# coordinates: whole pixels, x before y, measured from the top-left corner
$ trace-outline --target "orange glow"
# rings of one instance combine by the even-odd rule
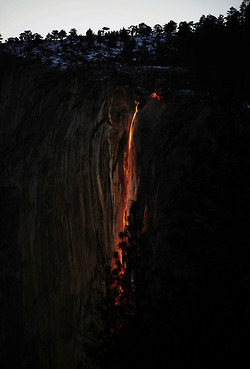
[[[138,109],[139,101],[135,101],[135,106],[133,115],[130,123],[128,126],[128,135],[127,148],[125,149],[123,161],[124,181],[123,214],[122,221],[123,233],[127,223],[128,214],[129,210],[129,202],[132,200],[136,200],[137,183],[136,162],[136,156],[133,143],[132,145],[134,126],[134,122]],[[122,251],[119,247],[117,250],[120,263],[121,263],[122,269],[119,271],[117,280],[113,283],[112,288],[116,290],[118,294],[115,300],[115,305],[120,305],[123,292],[122,286],[119,285],[119,278],[122,277],[125,272],[126,264],[125,266],[122,257]]]
[[[158,98],[156,99],[160,100],[159,94],[158,96],[155,92],[150,95],[150,96],[154,98]]]
[[[123,219],[123,232],[125,227],[127,219],[128,211],[128,201],[132,199],[133,200],[135,200],[135,184],[137,175],[136,172],[136,162],[135,158],[134,145],[132,148],[132,143],[134,128],[134,122],[136,115],[138,111],[138,107],[139,101],[135,100],[135,107],[133,116],[131,120],[131,122],[128,128],[128,149],[126,154],[125,152],[126,163],[124,172],[126,192],[125,197],[125,206],[123,214],[124,214]]]
[[[117,280],[115,280],[111,287],[114,291],[115,288],[118,293],[118,295],[115,299],[115,304],[116,306],[120,305],[121,297],[123,292],[124,292],[122,287],[123,286],[119,285],[119,280],[118,278],[121,278],[124,273],[124,270],[121,270],[119,271]]]
[[[139,102],[137,101],[135,101],[135,109],[131,122],[129,129],[128,147],[128,148],[130,152],[132,139],[133,131],[133,123],[138,110],[138,106]]]
[[[139,101],[135,100],[135,106],[134,113],[128,128],[128,146],[127,150],[124,154],[124,171],[125,193],[124,202],[125,206],[123,212],[123,231],[124,231],[127,220],[128,210],[128,201],[133,194],[134,190],[130,187],[136,179],[136,169],[135,156],[133,152],[132,143],[134,127],[134,122],[136,115],[138,111],[138,107]],[[134,197],[133,195],[133,199],[135,200]]]
[[[146,203],[144,211],[143,220],[142,233],[144,233],[147,229],[147,224],[148,208]]]

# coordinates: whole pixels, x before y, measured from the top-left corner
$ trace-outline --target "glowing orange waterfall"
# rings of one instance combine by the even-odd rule
[[[125,205],[123,220],[123,231],[126,224],[127,218],[129,211],[130,206],[130,202],[136,200],[137,190],[137,183],[136,160],[136,156],[135,149],[133,141],[134,125],[135,118],[138,110],[138,106],[139,102],[135,100],[135,108],[133,116],[130,124],[128,128],[128,146],[127,151],[125,155],[125,159],[126,163],[124,168],[124,172],[126,184],[126,188]]]
[[[139,102],[137,101],[135,101],[135,110],[129,127],[128,138],[128,150],[130,154],[131,149],[131,145],[133,136],[134,122],[134,120],[136,116],[138,110],[138,106]]]
[[[137,184],[136,161],[136,155],[133,141],[134,123],[136,115],[138,110],[138,106],[139,102],[135,100],[135,108],[133,116],[130,123],[128,127],[128,136],[127,147],[124,153],[124,159],[123,163],[125,190],[124,198],[123,219],[123,227],[122,231],[124,231],[129,213],[131,202],[136,200],[137,190]],[[121,263],[122,263],[122,254],[121,250],[118,250]]]
[[[125,231],[128,224],[128,218],[131,206],[133,202],[137,200],[137,195],[139,176],[138,178],[136,163],[136,154],[135,147],[133,139],[136,121],[136,117],[138,110],[139,101],[135,101],[134,112],[127,130],[127,143],[125,149],[124,149],[122,174],[123,180],[122,191],[121,195],[122,201],[122,208],[123,209],[119,208],[119,220],[118,224],[119,226],[118,230],[122,233],[124,238],[128,237]],[[122,250],[117,243],[116,248],[119,268],[116,272],[117,277],[112,286],[112,287],[116,292],[115,305],[120,305],[122,297],[123,292],[122,285],[120,281],[125,273],[126,269],[126,264],[123,260]],[[147,230],[147,225],[148,209],[146,203],[144,212],[142,233]],[[155,93],[151,93],[150,97],[161,101],[161,97]],[[126,240],[121,240],[126,242]],[[121,243],[123,247],[122,241]]]
[[[122,232],[124,232],[128,217],[130,208],[131,202],[136,200],[137,194],[137,184],[136,161],[136,156],[135,149],[133,141],[134,125],[135,118],[138,110],[138,106],[139,102],[135,101],[135,108],[133,116],[130,123],[128,127],[128,133],[127,146],[124,152],[123,164],[124,178],[124,190],[123,203],[122,226]],[[123,292],[122,286],[119,285],[119,281],[117,279],[111,287],[118,291],[118,297],[116,298],[115,305],[119,305],[121,296]],[[124,264],[122,258],[122,251],[119,247],[117,250],[119,258],[122,268],[119,272],[118,277],[120,277],[124,274],[126,266]]]

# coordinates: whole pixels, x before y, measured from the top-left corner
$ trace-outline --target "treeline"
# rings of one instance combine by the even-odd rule
[[[177,57],[179,64],[189,67],[192,70],[201,78],[201,82],[207,86],[216,86],[225,90],[237,91],[237,94],[241,92],[242,96],[250,98],[249,92],[250,70],[249,71],[250,59],[248,49],[250,42],[250,0],[244,0],[239,10],[232,7],[229,10],[226,17],[220,16],[217,19],[214,15],[202,16],[197,24],[183,22],[179,25],[177,42],[179,53]]]
[[[247,32],[250,28],[250,5],[249,0],[244,0],[238,10],[233,7],[229,9],[226,16],[221,15],[217,18],[211,14],[207,16],[203,15],[197,23],[184,21],[177,24],[175,21],[171,20],[164,25],[157,24],[152,27],[144,23],[140,23],[139,25],[132,25],[127,29],[123,28],[119,31],[110,31],[110,27],[104,27],[95,34],[91,29],[88,29],[85,35],[80,34],[78,35],[77,31],[74,27],[67,33],[64,29],[60,30],[52,30],[44,39],[40,33],[32,33],[32,30],[26,30],[19,35],[19,37],[11,37],[6,40],[6,42],[32,42],[30,41],[38,42],[43,40],[50,41],[62,40],[77,41],[81,41],[86,40],[91,41],[93,38],[102,37],[108,40],[112,39],[116,41],[121,38],[125,39],[130,37],[141,36],[148,37],[152,35],[161,36],[176,36],[180,42],[186,41],[192,35],[201,37],[205,36],[210,38],[219,32],[225,31],[230,33],[230,36],[235,37],[241,32]],[[4,40],[3,39],[0,34],[0,41]]]
[[[250,43],[250,0],[244,0],[238,10],[232,6],[225,16],[203,15],[197,23],[184,21],[177,24],[173,19],[164,25],[156,24],[153,28],[144,23],[132,25],[127,29],[123,28],[118,31],[111,31],[108,27],[104,27],[95,34],[92,29],[88,29],[85,35],[78,34],[76,29],[72,28],[68,33],[64,30],[52,30],[44,39],[39,33],[33,33],[29,30],[24,31],[16,38],[11,37],[1,47],[2,51],[6,50],[14,53],[18,51],[19,55],[31,56],[35,48],[43,50],[49,45],[53,46],[70,65],[76,60],[86,62],[91,52],[98,54],[95,61],[103,63],[104,60],[135,65],[182,66],[194,72],[196,83],[201,86],[228,89],[232,89],[240,93],[245,98],[250,96],[249,86],[250,82],[250,58],[247,47]]]

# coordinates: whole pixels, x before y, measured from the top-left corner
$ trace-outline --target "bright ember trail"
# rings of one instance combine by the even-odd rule
[[[134,145],[133,141],[134,125],[135,118],[138,110],[138,106],[139,102],[135,100],[135,108],[133,116],[130,124],[128,128],[128,148],[125,154],[124,162],[125,162],[124,168],[124,172],[126,187],[125,202],[125,206],[123,218],[123,232],[125,227],[130,206],[130,202],[136,200],[137,192],[137,183],[136,160],[136,154]]]
[[[127,147],[124,153],[123,166],[124,174],[125,192],[124,197],[123,220],[123,227],[122,232],[124,233],[129,213],[131,202],[136,200],[137,194],[137,183],[136,160],[136,156],[135,147],[133,142],[134,124],[135,118],[138,110],[138,106],[139,102],[135,100],[135,108],[133,116],[130,123],[128,127],[128,134]],[[121,297],[123,290],[121,285],[119,285],[119,280],[123,275],[125,271],[126,265],[124,265],[124,261],[122,259],[122,250],[118,247],[117,251],[120,262],[122,267],[119,272],[118,278],[114,283],[112,287],[117,291],[118,295],[116,298],[115,305],[119,305]]]

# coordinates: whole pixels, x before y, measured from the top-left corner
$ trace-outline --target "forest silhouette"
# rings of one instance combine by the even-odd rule
[[[72,28],[68,33],[64,30],[52,30],[44,39],[40,34],[27,30],[23,32],[17,37],[11,37],[1,45],[1,51],[16,54],[19,47],[19,54],[50,64],[52,63],[53,52],[60,53],[67,64],[73,66],[79,64],[93,63],[92,59],[88,61],[89,52],[95,52],[95,62],[105,64],[105,59],[108,63],[114,62],[136,65],[180,66],[188,68],[193,73],[196,81],[214,89],[218,88],[222,89],[233,90],[239,95],[249,98],[249,57],[248,46],[250,42],[250,7],[249,0],[244,0],[238,10],[232,6],[228,11],[226,16],[202,15],[197,23],[183,21],[178,24],[172,19],[164,25],[157,24],[152,28],[146,24],[132,25],[127,29],[123,28],[118,31],[112,31],[107,27],[103,27],[96,34],[89,28],[85,35],[78,35],[76,28]],[[45,48],[48,43],[54,44],[55,50]],[[33,48],[41,49],[40,53]],[[109,57],[105,56],[108,51]]]

